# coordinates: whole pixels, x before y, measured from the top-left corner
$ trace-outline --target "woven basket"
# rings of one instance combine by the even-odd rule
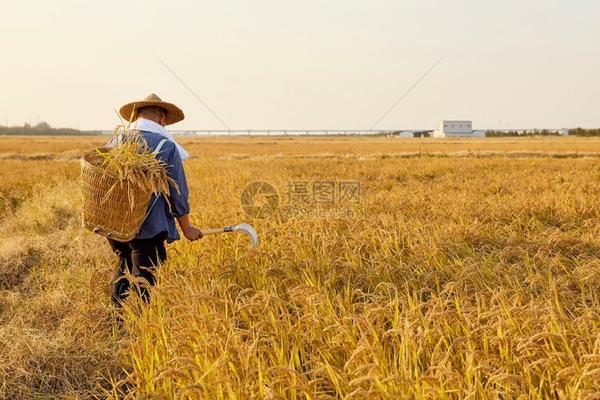
[[[125,242],[133,239],[139,230],[144,220],[152,193],[142,191],[138,188],[134,187],[129,188],[135,199],[133,209],[130,205],[127,186],[119,183],[118,178],[106,171],[102,166],[102,156],[98,152],[108,152],[108,148],[100,148],[84,155],[81,161],[81,183],[83,199],[83,226],[96,233],[118,241]],[[107,195],[108,191],[115,186],[113,190]]]

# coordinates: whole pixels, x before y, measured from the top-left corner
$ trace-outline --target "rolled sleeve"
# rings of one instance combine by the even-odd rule
[[[189,191],[184,170],[182,161],[178,151],[174,145],[169,154],[167,164],[168,164],[167,173],[177,184],[179,191],[178,191],[172,186],[170,186],[169,200],[171,204],[171,209],[173,216],[177,217],[188,214],[190,213],[190,209],[188,197],[189,197]]]

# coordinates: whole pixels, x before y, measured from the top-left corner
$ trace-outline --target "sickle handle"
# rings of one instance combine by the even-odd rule
[[[227,227],[220,228],[216,228],[201,230],[202,234],[205,235],[217,234],[227,232],[232,232],[233,230],[231,226],[227,226]]]
[[[222,233],[224,232],[224,228],[215,228],[211,229],[205,229],[201,230],[203,236],[208,235]]]

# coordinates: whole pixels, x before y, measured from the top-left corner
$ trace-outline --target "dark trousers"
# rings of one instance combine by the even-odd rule
[[[164,232],[156,236],[148,239],[134,239],[128,242],[120,242],[110,239],[108,241],[113,251],[119,258],[119,262],[114,274],[112,292],[112,299],[115,304],[119,305],[126,299],[129,294],[131,284],[125,275],[126,271],[134,277],[139,278],[141,282],[134,286],[144,300],[149,302],[149,295],[148,286],[154,285],[155,281],[154,273],[155,269],[167,259],[167,254],[164,243],[168,234]]]

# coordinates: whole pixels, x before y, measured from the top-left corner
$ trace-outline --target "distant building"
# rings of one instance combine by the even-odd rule
[[[472,131],[472,121],[454,121],[444,120],[446,121],[441,121],[435,131],[434,131],[432,136],[440,138],[449,137],[485,137],[485,131]]]
[[[416,138],[420,138],[431,137],[433,132],[432,130],[428,130],[426,131],[415,131],[414,133],[414,137]]]
[[[568,136],[570,133],[570,129],[566,128],[562,128],[564,129],[560,129],[558,132],[560,136]]]
[[[399,132],[394,132],[391,136],[399,138],[417,138],[430,137],[433,131],[397,131]]]

